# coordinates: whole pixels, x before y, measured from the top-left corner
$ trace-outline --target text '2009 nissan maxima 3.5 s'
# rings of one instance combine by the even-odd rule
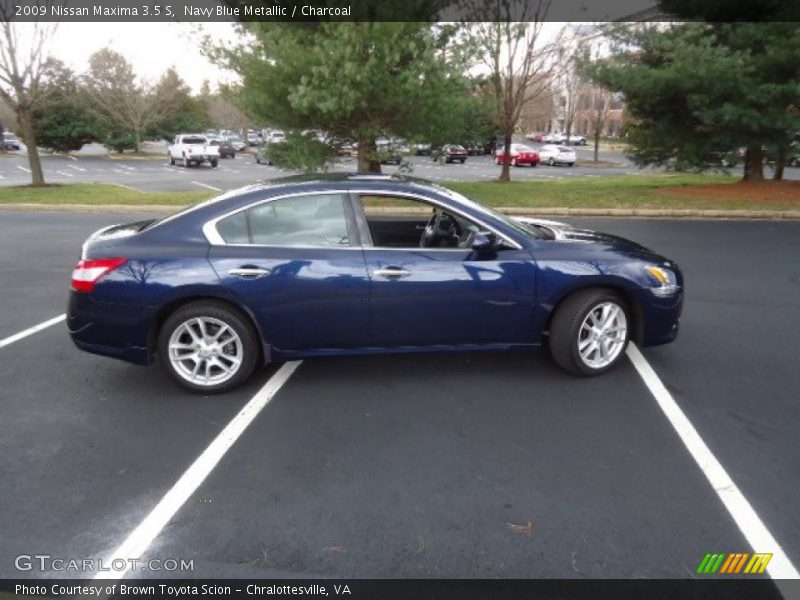
[[[98,231],[85,242],[81,259],[73,271],[67,324],[74,343],[83,350],[140,364],[158,361],[181,386],[201,393],[225,392],[246,380],[257,364],[311,356],[443,350],[500,349],[548,344],[556,364],[577,375],[602,374],[619,361],[630,339],[644,346],[668,343],[676,338],[683,297],[683,279],[677,264],[630,240],[545,220],[504,216],[442,186],[411,178],[361,174],[287,178],[227,193],[167,218],[113,226]]]

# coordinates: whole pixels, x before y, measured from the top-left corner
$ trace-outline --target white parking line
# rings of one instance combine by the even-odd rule
[[[67,155],[67,158],[73,160],[73,161],[77,161],[79,159],[75,157],[70,155]]]
[[[60,171],[56,171],[56,173],[66,177],[73,177],[75,176],[71,173],[58,170]]]
[[[123,559],[129,565],[129,558],[142,557],[150,545],[178,511],[198,488],[244,431],[287,381],[302,361],[292,361],[284,364],[264,385],[218,435],[165,495],[147,516],[131,533],[108,559],[108,564],[112,564],[115,559]],[[128,571],[101,571],[95,575],[95,579],[122,579]]]
[[[627,349],[627,355],[676,432],[714,489],[736,524],[755,552],[773,553],[773,557],[767,567],[768,574],[774,579],[798,579],[800,575],[782,548],[766,527],[752,507],[672,397],[658,376],[636,346],[631,343]]]
[[[216,187],[196,181],[191,181],[190,183],[206,188],[216,191],[222,191],[222,189],[217,187]]]
[[[0,348],[2,348],[38,332],[49,327],[65,320],[66,316],[67,315],[63,314],[50,319],[44,322],[29,328],[11,336],[0,340]]]
[[[27,168],[19,165],[17,165],[17,168],[27,173],[31,173],[30,169]]]
[[[72,165],[66,165],[70,168],[76,171],[83,172],[84,172],[87,170],[84,168]]]

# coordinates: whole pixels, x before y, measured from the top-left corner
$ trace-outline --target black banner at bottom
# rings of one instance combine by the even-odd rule
[[[324,598],[398,600],[465,600],[472,599],[513,600],[532,599],[555,600],[617,600],[630,598],[640,600],[790,600],[800,598],[800,581],[774,581],[767,579],[719,579],[702,580],[452,580],[442,579],[427,580],[335,579],[281,580],[231,579],[209,580],[148,579],[108,580],[52,579],[0,580],[0,598],[59,598],[67,600],[149,600],[203,598],[218,600],[249,600],[279,598]]]

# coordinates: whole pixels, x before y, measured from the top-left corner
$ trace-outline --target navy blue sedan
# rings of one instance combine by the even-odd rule
[[[577,375],[594,375],[607,371],[621,358],[629,339],[645,346],[667,343],[676,338],[683,297],[683,277],[675,263],[632,241],[551,221],[504,216],[444,187],[411,178],[363,174],[287,178],[227,193],[166,218],[112,226],[96,232],[84,243],[81,259],[73,271],[67,323],[73,342],[83,350],[144,365],[157,360],[180,385],[201,393],[226,391],[244,382],[259,363],[311,356],[548,346],[556,364]]]

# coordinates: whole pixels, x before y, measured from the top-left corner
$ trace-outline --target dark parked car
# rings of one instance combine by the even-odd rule
[[[372,174],[333,174],[287,178],[230,192],[166,218],[105,227],[88,238],[72,275],[67,324],[74,343],[83,350],[140,364],[157,360],[178,383],[200,393],[222,392],[244,382],[257,364],[302,357],[353,354],[548,346],[557,364],[579,375],[601,374],[619,361],[630,338],[644,346],[668,343],[676,338],[683,297],[683,279],[677,264],[630,240],[549,221],[509,218],[443,187],[416,179]]]
[[[219,152],[220,158],[235,158],[236,153],[235,149],[231,143],[225,140],[217,138],[211,138],[207,144],[211,146],[216,146],[219,148]]]
[[[439,150],[432,153],[433,160],[446,163],[460,162],[462,165],[467,160],[468,152],[463,146],[456,144],[448,144],[443,146]]]

